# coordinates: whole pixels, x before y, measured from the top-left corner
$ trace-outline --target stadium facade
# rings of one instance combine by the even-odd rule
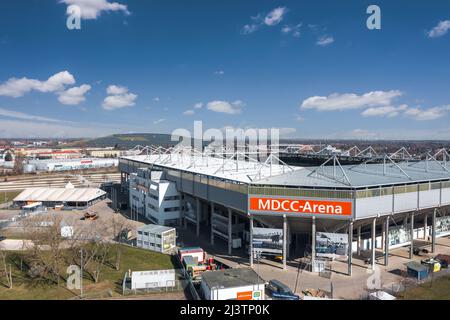
[[[164,192],[151,192],[158,205],[164,207],[167,200],[177,210],[169,211],[171,223],[194,224],[198,236],[200,232],[200,225],[209,227],[212,244],[218,238],[226,240],[230,255],[238,239],[249,246],[249,252],[253,252],[252,243],[253,230],[254,226],[283,229],[283,265],[285,269],[287,257],[302,256],[307,250],[311,258],[311,267],[316,263],[316,232],[344,232],[348,234],[348,243],[357,245],[348,245],[348,274],[352,273],[352,252],[364,250],[363,238],[368,235],[371,268],[375,266],[376,252],[382,252],[385,266],[389,264],[389,250],[394,246],[390,237],[390,228],[402,227],[408,241],[400,242],[398,246],[409,246],[411,258],[418,227],[423,229],[420,237],[430,240],[433,252],[436,244],[436,237],[448,234],[446,229],[436,231],[437,221],[441,218],[448,225],[446,210],[450,203],[450,168],[445,161],[438,161],[433,156],[424,161],[404,162],[395,162],[387,155],[381,163],[372,164],[368,162],[356,165],[341,165],[335,156],[319,167],[309,168],[288,166],[272,154],[263,164],[245,155],[235,154],[229,157],[202,153],[184,149],[172,149],[165,153],[136,154],[120,157],[119,167],[123,184],[130,186],[130,203],[132,208],[141,208],[138,213],[149,217],[150,213],[145,199],[151,189],[156,190],[163,181],[166,190],[171,190],[169,199],[164,199]],[[250,264],[253,264],[254,254],[249,254]],[[141,197],[136,197],[136,192],[141,193]]]

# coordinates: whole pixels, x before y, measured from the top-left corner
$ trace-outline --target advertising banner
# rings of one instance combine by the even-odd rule
[[[348,251],[348,234],[340,233],[334,233],[316,232],[316,255],[320,257],[326,257],[334,259],[337,258],[346,258]]]
[[[253,249],[254,253],[267,254],[283,254],[283,229],[259,228],[253,228]]]

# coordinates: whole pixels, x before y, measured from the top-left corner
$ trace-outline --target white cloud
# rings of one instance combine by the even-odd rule
[[[153,101],[158,102],[160,101],[160,98],[159,97],[155,97],[153,100]]]
[[[85,94],[90,90],[91,90],[91,86],[86,84],[84,84],[78,87],[73,87],[65,91],[60,92],[59,94],[58,101],[63,104],[68,105],[77,105],[86,100],[85,98]]]
[[[401,91],[395,90],[389,91],[374,91],[359,95],[352,93],[348,93],[344,94],[334,93],[326,97],[324,96],[314,96],[304,100],[301,105],[301,109],[315,109],[319,111],[331,111],[363,108],[376,107],[380,107],[392,105],[392,101],[393,99],[402,95]]]
[[[412,108],[406,110],[404,114],[409,117],[410,117],[415,120],[420,121],[426,121],[435,120],[443,117],[446,116],[448,111],[450,111],[450,104],[449,106],[445,106],[429,108],[430,109]]]
[[[128,92],[128,88],[121,86],[113,85],[109,85],[107,89],[107,94],[110,95],[119,95],[124,94]]]
[[[100,16],[102,12],[117,11],[121,11],[128,15],[130,14],[126,5],[115,2],[110,2],[106,0],[61,0],[60,2],[65,4],[68,6],[75,5],[79,7],[81,11],[81,18],[88,20],[96,19]],[[70,14],[69,10],[67,10],[67,14]]]
[[[207,109],[216,112],[221,113],[232,114],[230,115],[240,114],[242,109],[245,105],[241,100],[237,100],[231,103],[226,101],[212,101],[207,104]]]
[[[128,93],[128,88],[114,85],[110,85],[107,89],[107,94],[110,94],[104,100],[102,105],[103,109],[108,110],[113,110],[122,108],[126,107],[130,107],[135,105],[135,100],[137,99],[137,95],[132,93]]]
[[[219,71],[215,71],[214,74],[217,75],[224,75],[225,72],[222,70],[217,70]]]
[[[21,97],[26,94],[34,90],[37,91],[46,93],[47,92],[55,92],[64,90],[66,85],[72,85],[75,83],[75,79],[72,74],[67,71],[62,71],[50,77],[46,80],[42,81],[35,79],[31,79],[24,77],[19,79],[15,78],[10,78],[4,83],[0,85],[0,96],[7,96],[16,98]]]
[[[372,107],[367,109],[361,113],[362,116],[367,117],[395,117],[401,113],[401,112],[407,110],[408,106],[404,104],[397,107],[395,106]]]
[[[280,7],[272,10],[265,16],[261,13],[254,17],[251,17],[252,22],[248,24],[244,25],[241,31],[242,34],[247,35],[255,32],[263,26],[267,26],[272,27],[278,25],[283,19],[288,10],[286,7]]]
[[[159,119],[153,122],[153,124],[155,124],[156,125],[161,123],[165,121],[167,119],[162,118],[164,119]]]
[[[291,35],[297,38],[301,36],[300,30],[302,26],[302,24],[301,23],[294,26],[288,25],[284,26],[281,30],[282,33],[287,35],[289,34],[293,34]]]
[[[450,20],[446,20],[444,21],[440,21],[438,25],[428,32],[428,37],[433,38],[444,36],[450,29]]]
[[[256,24],[248,24],[243,26],[241,33],[245,35],[253,33],[258,30],[260,25]]]
[[[203,103],[199,102],[201,103],[197,103],[194,105],[194,109],[201,109],[203,107]]]
[[[39,116],[32,115],[21,112],[0,108],[0,116],[10,118],[24,120],[30,120],[48,122],[63,122],[57,119],[50,118]]]
[[[327,46],[333,43],[334,42],[334,38],[331,36],[322,36],[321,38],[320,36],[316,43],[317,45],[322,46]]]
[[[190,116],[194,115],[195,113],[195,111],[190,109],[191,110],[187,110],[183,112],[183,115]]]
[[[273,26],[278,24],[283,20],[284,16],[287,12],[287,8],[285,7],[279,7],[274,9],[265,17],[264,22],[267,26]]]

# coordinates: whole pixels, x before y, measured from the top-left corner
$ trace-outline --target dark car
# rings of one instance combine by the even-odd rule
[[[280,300],[300,300],[300,297],[292,292],[292,291],[288,286],[277,280],[270,280],[267,287],[268,291],[269,291],[272,298]]]

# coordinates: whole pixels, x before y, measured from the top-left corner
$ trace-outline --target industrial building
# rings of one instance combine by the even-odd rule
[[[117,159],[81,158],[76,158],[74,159],[46,160],[29,160],[23,165],[24,173],[46,172],[50,172],[67,171],[74,170],[91,169],[100,168],[115,167],[119,164]]]
[[[211,243],[225,240],[230,255],[238,239],[253,252],[253,241],[254,227],[280,229],[282,249],[284,269],[288,258],[309,256],[311,269],[315,271],[317,261],[322,254],[327,252],[346,257],[348,264],[348,275],[352,274],[352,255],[369,249],[369,267],[373,268],[376,262],[376,251],[381,252],[385,266],[389,263],[389,249],[401,246],[409,247],[412,259],[414,239],[420,237],[428,240],[434,253],[436,237],[450,235],[450,217],[447,213],[450,205],[450,167],[447,162],[447,154],[442,154],[444,161],[438,161],[436,156],[429,156],[425,161],[397,162],[387,155],[381,163],[366,162],[355,165],[341,165],[335,155],[321,166],[308,168],[288,166],[271,153],[264,164],[237,152],[231,156],[208,154],[185,148],[174,148],[164,152],[143,151],[139,154],[121,157],[119,163],[123,185],[130,185],[130,199],[136,188],[136,177],[142,177],[140,184],[148,184],[138,190],[147,198],[159,181],[165,181],[173,187],[169,197],[177,196],[181,199],[180,210],[176,218],[180,224],[192,224],[199,236],[201,224],[209,229]],[[339,239],[347,239],[346,243],[336,244],[331,241],[318,251],[316,247],[317,237],[327,237],[327,234],[337,234]],[[166,200],[160,195],[157,203],[164,208]],[[249,254],[250,265],[253,265],[254,254]],[[368,242],[368,248],[362,247]]]
[[[23,207],[37,203],[46,207],[58,207],[62,206],[62,209],[84,209],[101,200],[106,198],[106,192],[96,188],[76,188],[70,183],[68,183],[65,188],[46,188],[48,187],[30,188],[26,189],[17,196],[13,201],[16,206]]]
[[[154,251],[162,253],[169,253],[173,251],[176,247],[176,229],[174,228],[157,225],[150,224],[137,228],[137,247]]]

